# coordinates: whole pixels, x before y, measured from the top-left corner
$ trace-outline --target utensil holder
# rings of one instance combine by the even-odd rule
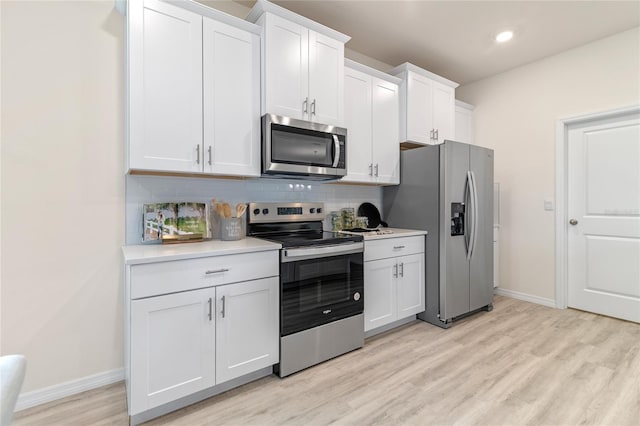
[[[220,218],[220,239],[224,241],[230,241],[239,240],[245,238],[246,233],[243,218]]]

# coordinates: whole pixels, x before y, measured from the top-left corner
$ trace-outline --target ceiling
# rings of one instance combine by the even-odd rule
[[[414,1],[401,0],[389,1],[368,1],[352,0],[330,1],[306,0],[273,1],[285,8],[353,37],[345,47],[394,66],[407,61],[461,84],[465,84],[490,76],[640,25],[640,1]],[[509,28],[515,34],[512,41],[498,45],[494,40],[496,33]],[[235,1],[251,8],[255,1]]]

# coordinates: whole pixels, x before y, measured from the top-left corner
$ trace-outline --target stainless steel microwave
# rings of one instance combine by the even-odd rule
[[[262,118],[262,176],[298,178],[318,180],[336,180],[346,175],[346,143],[347,129],[334,126],[316,123],[270,114],[265,114]]]

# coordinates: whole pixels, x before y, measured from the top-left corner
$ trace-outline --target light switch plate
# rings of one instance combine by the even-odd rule
[[[549,211],[553,211],[554,209],[554,204],[553,200],[550,200],[548,199],[544,201],[544,210]]]

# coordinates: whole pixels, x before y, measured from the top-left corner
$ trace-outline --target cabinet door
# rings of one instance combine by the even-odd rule
[[[344,126],[344,44],[340,42],[313,31],[309,31],[309,84],[310,120],[316,122],[338,126]]]
[[[445,140],[453,140],[455,135],[454,121],[455,113],[455,90],[449,86],[433,81],[433,126],[437,131],[437,139],[434,143],[441,143]]]
[[[310,107],[308,97],[308,41],[309,29],[271,14],[267,14],[265,18],[264,60],[265,84],[265,108],[260,114],[268,113],[286,116],[292,118],[308,120],[310,114],[302,112],[305,107],[308,113]]]
[[[407,139],[417,143],[428,144],[433,143],[431,139],[431,131],[434,129],[432,115],[432,99],[433,95],[432,88],[432,80],[408,70],[407,75],[407,114],[406,112]]]
[[[459,106],[455,106],[454,129],[455,136],[454,139],[455,141],[473,144],[473,112],[466,108]]]
[[[365,332],[392,322],[396,319],[396,280],[395,276],[397,271],[396,260],[395,258],[364,262],[364,306]]]
[[[260,176],[260,53],[259,36],[208,18],[203,18],[204,120],[204,172],[229,175]]]
[[[145,0],[142,9],[130,8],[129,43],[130,100],[129,167],[135,169],[188,172],[202,172],[202,16],[158,0]]]
[[[215,323],[213,308],[215,301],[215,290],[210,288],[166,295],[131,301],[131,364],[130,379],[131,399],[130,416],[215,385]]]
[[[425,283],[424,279],[425,267],[425,257],[424,253],[411,255],[402,257],[397,259],[399,272],[399,278],[397,282],[397,315],[398,319],[409,317],[425,310]]]
[[[354,182],[371,182],[372,178],[372,150],[372,110],[371,87],[371,77],[364,73],[345,67],[345,125],[348,130],[347,141],[347,175],[341,181]]]
[[[372,123],[373,129],[372,133],[373,159],[376,181],[380,183],[399,184],[400,147],[399,142],[399,101],[397,85],[377,78],[372,78]]]
[[[279,277],[262,279],[217,287],[217,309],[216,318],[217,326],[216,345],[217,349],[216,366],[216,383],[221,383],[279,362]]]

